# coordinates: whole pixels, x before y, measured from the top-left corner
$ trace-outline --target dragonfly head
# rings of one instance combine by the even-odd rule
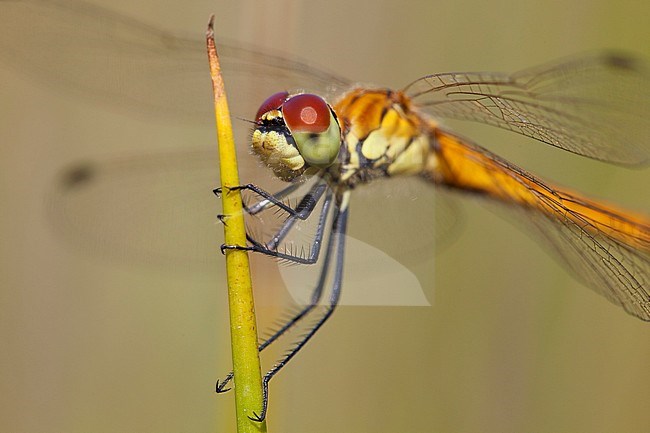
[[[340,149],[342,137],[338,120],[330,105],[317,95],[309,94],[299,94],[291,95],[287,92],[279,92],[268,98],[259,108],[256,118],[256,126],[253,132],[252,143],[253,150],[281,179],[289,181],[297,177],[311,167],[319,169],[328,167],[336,161]]]

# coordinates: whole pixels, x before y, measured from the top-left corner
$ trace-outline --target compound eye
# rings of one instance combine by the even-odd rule
[[[262,104],[258,110],[256,116],[256,120],[260,122],[262,115],[272,110],[276,110],[280,108],[289,96],[289,93],[285,91],[274,94],[267,98]]]
[[[316,134],[324,132],[329,129],[331,115],[330,110],[326,102],[319,96],[312,94],[298,94],[285,101],[282,105],[282,111],[284,120],[292,133],[301,132]]]

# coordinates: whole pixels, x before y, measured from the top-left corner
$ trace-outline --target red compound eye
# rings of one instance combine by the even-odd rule
[[[267,112],[273,110],[278,109],[285,101],[289,96],[288,92],[284,91],[283,92],[279,92],[272,95],[264,101],[258,110],[256,116],[256,120],[259,121],[262,115]]]
[[[330,124],[330,111],[326,102],[319,96],[312,94],[299,94],[288,99],[282,106],[283,117],[287,125],[292,132],[322,133],[328,129]]]

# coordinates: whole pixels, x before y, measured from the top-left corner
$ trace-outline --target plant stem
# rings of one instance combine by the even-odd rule
[[[254,416],[253,412],[260,413],[262,406],[262,396],[261,375],[255,312],[247,251],[226,250],[226,260],[232,353],[237,424],[237,433],[266,432],[266,423],[252,421],[248,416]],[[211,17],[206,35],[213,88],[218,140],[223,204],[225,243],[229,245],[246,245],[245,228],[240,191],[231,191],[227,188],[240,184],[238,174],[235,148],[224,86],[214,40],[213,25],[213,17]]]

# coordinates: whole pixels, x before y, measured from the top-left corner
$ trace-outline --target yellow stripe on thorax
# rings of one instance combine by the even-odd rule
[[[343,179],[353,175],[355,170],[359,168],[361,157],[373,161],[373,167],[378,168],[385,167],[389,175],[404,175],[421,173],[430,151],[428,134],[422,132],[422,119],[415,113],[411,111],[409,100],[402,93],[383,90],[354,89],[333,107],[345,125],[345,143],[350,156],[349,166],[343,168]]]

